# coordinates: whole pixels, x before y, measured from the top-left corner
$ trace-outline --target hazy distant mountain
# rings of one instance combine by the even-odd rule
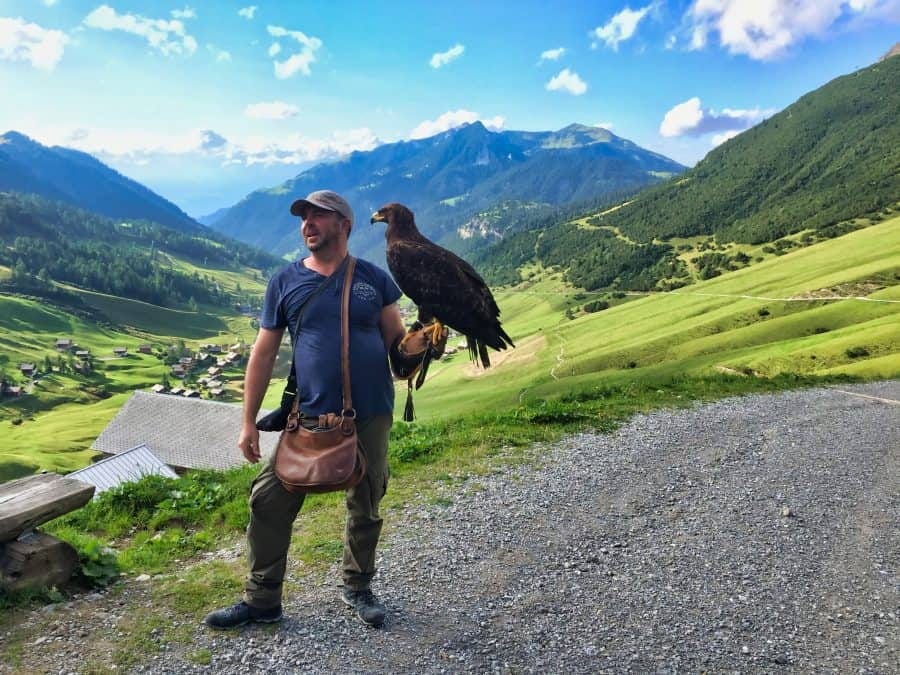
[[[508,131],[491,132],[478,121],[428,138],[387,144],[369,151],[353,153],[337,161],[316,165],[275,188],[253,192],[235,206],[204,219],[207,224],[236,238],[280,254],[298,249],[298,221],[288,213],[291,200],[325,186],[346,195],[358,218],[350,245],[357,254],[378,258],[374,252],[383,249],[383,229],[369,227],[369,214],[388,201],[399,201],[411,206],[423,231],[434,238],[454,237],[457,227],[471,217],[504,201],[558,206],[647,185],[684,170],[677,162],[644,149],[601,128],[573,124],[558,131],[536,132]]]
[[[0,191],[31,193],[57,200],[113,218],[142,219],[183,230],[196,230],[199,225],[178,207],[142,185],[120,174],[90,155],[82,152],[57,146],[47,147],[14,130],[0,136]]]

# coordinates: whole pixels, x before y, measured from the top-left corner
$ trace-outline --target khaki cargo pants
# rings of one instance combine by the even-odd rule
[[[245,583],[244,601],[253,607],[268,608],[280,604],[288,552],[294,521],[304,501],[304,495],[291,493],[284,489],[274,472],[271,460],[255,479],[252,485],[250,499],[251,516],[248,531],[249,574]],[[378,507],[388,485],[387,448],[392,415],[381,415],[357,421],[357,430],[359,442],[367,459],[367,474],[361,483],[346,491],[347,520],[344,539],[343,574],[345,586],[355,590],[368,588],[375,571],[375,553],[382,525]]]

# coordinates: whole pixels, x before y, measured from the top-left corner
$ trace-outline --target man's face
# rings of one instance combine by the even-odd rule
[[[316,252],[336,243],[342,235],[343,226],[345,219],[337,212],[310,206],[307,210],[301,226],[301,233],[308,249],[312,252]]]

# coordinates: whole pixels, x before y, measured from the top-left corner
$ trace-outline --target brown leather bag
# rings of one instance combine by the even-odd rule
[[[341,358],[343,406],[341,412],[322,415],[316,419],[302,418],[299,409],[299,393],[295,398],[286,426],[280,437],[276,450],[274,471],[287,491],[304,493],[337,491],[350,488],[361,482],[366,472],[367,464],[358,442],[355,420],[356,414],[352,406],[349,355],[349,297],[356,260],[349,256],[345,275],[341,303]],[[314,426],[308,429],[304,422]]]

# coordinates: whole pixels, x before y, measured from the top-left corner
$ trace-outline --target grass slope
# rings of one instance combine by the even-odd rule
[[[707,375],[725,371],[752,372],[766,376],[790,373],[817,375],[844,373],[865,377],[895,377],[900,375],[900,304],[853,300],[804,302],[743,298],[738,296],[787,298],[836,287],[841,294],[852,293],[858,280],[875,280],[885,287],[868,295],[873,299],[900,301],[900,217],[670,293],[653,294],[598,312],[567,320],[564,313],[576,291],[546,273],[497,294],[507,332],[516,340],[517,348],[507,355],[492,355],[496,365],[484,373],[473,368],[461,354],[433,366],[428,384],[415,397],[417,415],[423,421],[460,415],[495,406],[512,406],[528,399],[559,396],[580,388],[684,375]],[[863,347],[869,356],[851,357],[846,350]]]

